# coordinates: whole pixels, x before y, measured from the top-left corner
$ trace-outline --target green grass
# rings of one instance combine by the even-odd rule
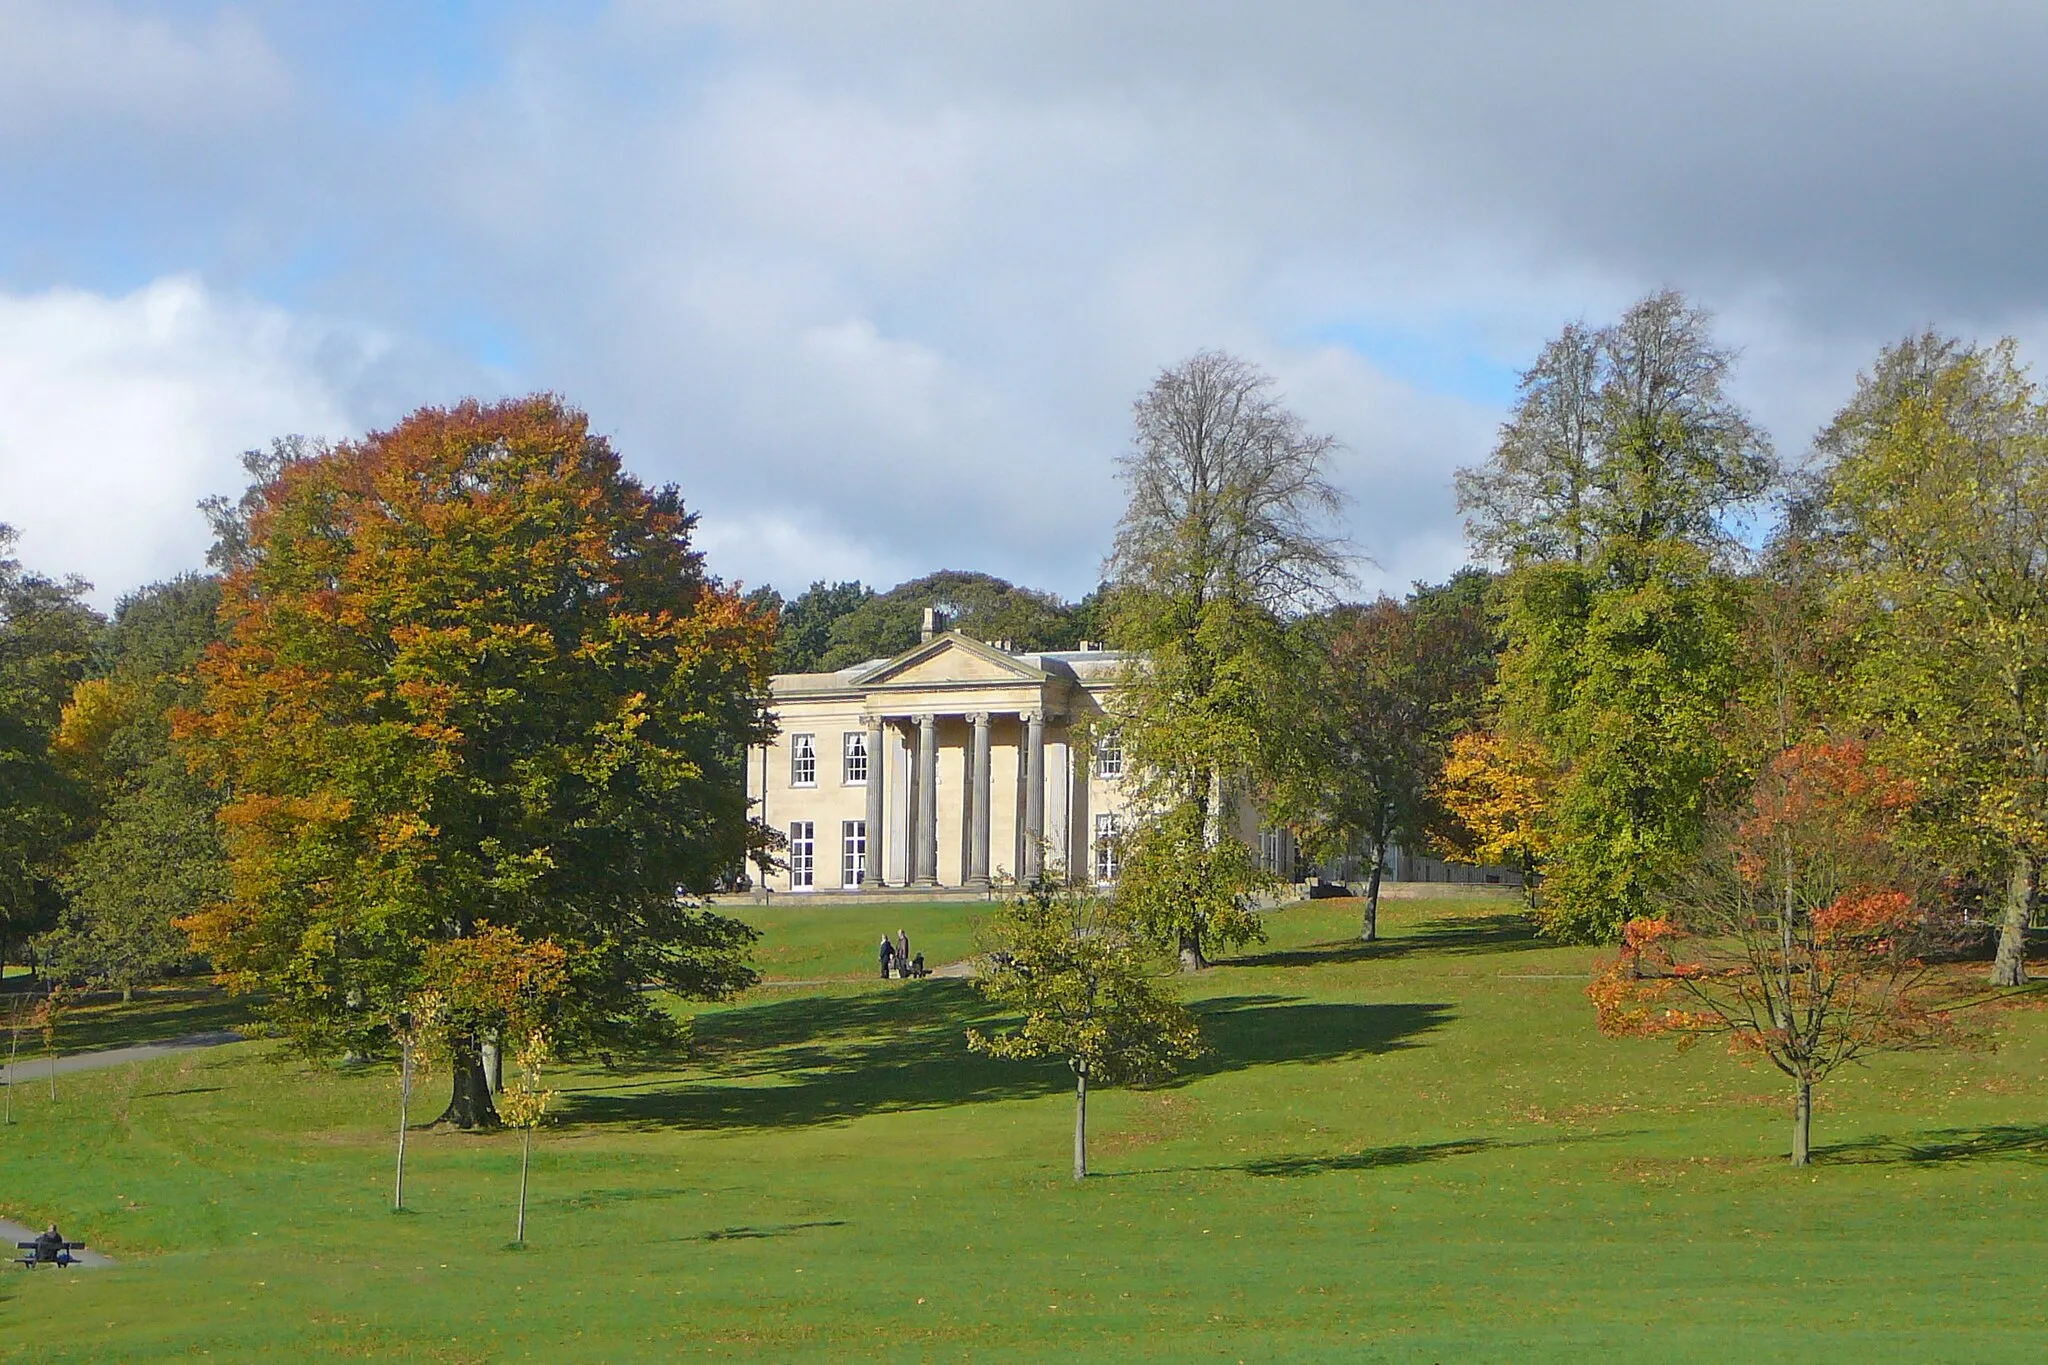
[[[2048,1034],[2035,1007],[2000,1014],[1996,1052],[1883,1059],[1822,1092],[1811,1171],[1787,1167],[1788,1103],[1775,1079],[1712,1050],[1600,1039],[1580,990],[1591,953],[1534,944],[1501,900],[1390,902],[1381,946],[1353,945],[1354,904],[1324,902],[1275,913],[1270,943],[1191,985],[1214,1051],[1188,1077],[1156,1091],[1104,1093],[1093,1107],[1097,1177],[1077,1187],[1065,1177],[1071,1101],[1058,1068],[1000,1064],[965,1054],[960,1032],[986,1014],[964,983],[851,981],[696,1010],[695,1055],[671,1069],[562,1072],[566,1121],[536,1142],[529,1249],[508,1251],[518,1148],[513,1137],[413,1134],[408,1215],[388,1213],[394,1081],[386,1069],[310,1072],[251,1043],[61,1082],[59,1101],[18,1086],[14,1127],[0,1131],[0,1211],[27,1222],[52,1218],[125,1262],[108,1273],[0,1275],[0,1360],[351,1358],[425,1361],[919,1358],[993,1360],[2037,1360],[2048,1321],[2039,1290],[2048,1212]],[[831,962],[837,940],[824,906],[768,928],[802,962]]]
[[[768,907],[732,904],[717,907],[763,931],[754,959],[765,980],[879,980],[878,941],[885,932],[893,938],[899,929],[910,934],[912,954],[923,953],[929,969],[966,958],[975,951],[974,927],[991,910],[987,904],[889,902],[828,905],[806,904],[795,896]]]

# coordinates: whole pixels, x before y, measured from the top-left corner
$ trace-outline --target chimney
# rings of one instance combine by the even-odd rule
[[[935,608],[928,606],[923,609],[920,643],[929,643],[939,628],[939,614]]]

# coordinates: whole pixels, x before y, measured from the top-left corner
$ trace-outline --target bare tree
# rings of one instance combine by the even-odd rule
[[[1122,893],[1149,906],[1156,933],[1176,944],[1186,969],[1203,966],[1205,941],[1244,942],[1258,935],[1257,923],[1245,912],[1257,878],[1245,859],[1202,856],[1204,886],[1195,894],[1146,896],[1147,869],[1186,868],[1188,833],[1197,829],[1204,854],[1219,850],[1237,794],[1277,772],[1291,734],[1286,700],[1300,682],[1301,649],[1286,630],[1287,617],[1324,600],[1347,576],[1348,554],[1331,523],[1343,500],[1327,476],[1336,440],[1311,430],[1275,396],[1272,376],[1233,356],[1206,350],[1162,372],[1134,406],[1135,438],[1119,469],[1130,496],[1106,572],[1114,592],[1111,639],[1132,654],[1115,707],[1140,779],[1142,813]],[[1176,846],[1170,854],[1147,847],[1163,840]]]

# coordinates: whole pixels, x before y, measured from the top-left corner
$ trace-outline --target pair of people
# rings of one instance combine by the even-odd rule
[[[889,979],[893,969],[897,975],[906,978],[926,975],[922,953],[912,956],[907,932],[900,928],[894,943],[886,934],[881,937],[879,948],[879,960],[882,979]]]

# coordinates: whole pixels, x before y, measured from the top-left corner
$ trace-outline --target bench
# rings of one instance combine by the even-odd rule
[[[43,1260],[38,1257],[38,1241],[17,1241],[18,1253],[17,1262],[32,1270],[39,1265],[53,1265],[67,1269],[76,1259],[72,1253],[85,1250],[86,1246],[81,1242],[65,1241],[55,1260]]]

